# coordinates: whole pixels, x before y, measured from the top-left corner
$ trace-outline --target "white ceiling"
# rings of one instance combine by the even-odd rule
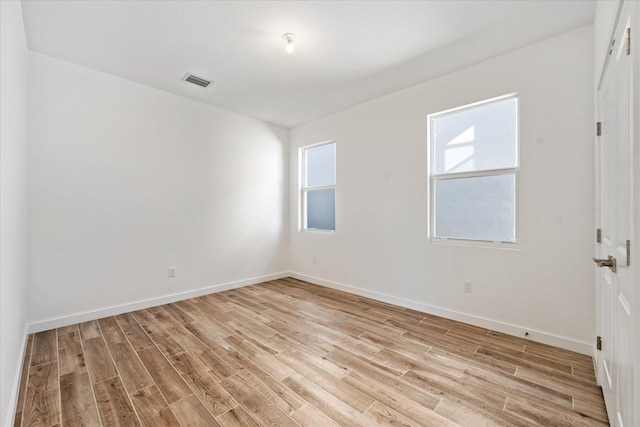
[[[583,0],[368,1],[50,1],[22,0],[28,44],[32,50],[287,127],[292,127],[525,45],[591,23],[595,13],[595,2]],[[188,71],[216,82],[206,90],[180,80]],[[287,55],[282,35],[287,32],[296,34],[296,51]]]

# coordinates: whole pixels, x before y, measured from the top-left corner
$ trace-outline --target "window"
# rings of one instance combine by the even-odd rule
[[[474,104],[435,114],[429,116],[430,132],[429,136],[430,154],[430,199],[431,213],[430,234],[432,241],[456,240],[469,242],[516,243],[516,199],[518,164],[518,97],[511,95]]]
[[[301,148],[302,169],[301,173],[302,229],[307,230],[316,230],[335,231],[335,202],[336,180],[336,145],[334,141]]]

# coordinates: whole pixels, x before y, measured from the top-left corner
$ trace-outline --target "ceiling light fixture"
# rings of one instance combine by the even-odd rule
[[[294,45],[295,35],[291,33],[286,33],[282,35],[284,36],[283,37],[286,41],[286,51],[291,54],[294,50]]]

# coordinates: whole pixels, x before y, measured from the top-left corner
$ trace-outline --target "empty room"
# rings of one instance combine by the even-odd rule
[[[0,425],[10,426],[640,426],[640,38],[640,2],[633,0],[282,1],[0,0]]]

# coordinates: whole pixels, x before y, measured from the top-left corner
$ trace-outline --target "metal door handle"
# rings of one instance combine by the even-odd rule
[[[611,269],[611,271],[615,273],[617,271],[616,260],[613,256],[609,255],[607,259],[601,259],[593,258],[593,260],[597,265],[599,267],[607,267]]]

